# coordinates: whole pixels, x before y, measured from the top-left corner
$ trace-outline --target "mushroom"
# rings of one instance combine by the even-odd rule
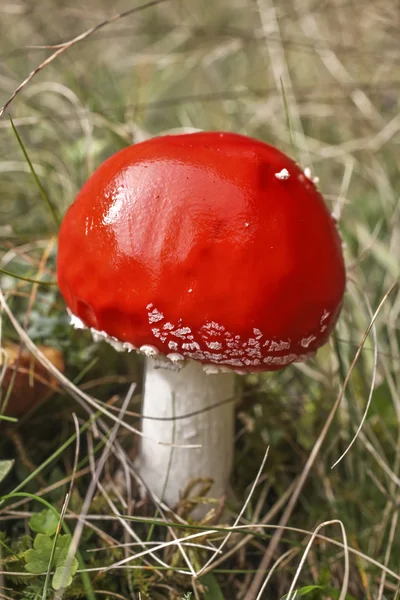
[[[96,339],[103,339],[119,350],[135,350],[146,355],[141,446],[139,450],[139,471],[151,492],[173,506],[193,478],[211,478],[214,482],[209,495],[218,498],[227,491],[233,456],[235,373],[274,371],[312,356],[327,340],[338,318],[345,288],[345,271],[340,239],[335,223],[312,179],[292,160],[275,148],[260,141],[232,133],[202,132],[154,138],[125,148],[104,162],[85,184],[63,219],[59,238],[58,281],[75,326],[90,328]]]

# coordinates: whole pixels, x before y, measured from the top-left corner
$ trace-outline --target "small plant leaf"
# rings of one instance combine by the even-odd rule
[[[292,598],[296,600],[301,597],[304,597],[314,591],[319,590],[323,593],[323,598],[328,597],[333,599],[331,600],[337,600],[340,596],[340,590],[327,585],[309,585],[297,590],[297,592],[294,596],[294,591],[290,596],[287,594],[280,599],[283,600],[292,600]],[[356,599],[352,596],[348,594],[346,596],[346,600],[354,600]]]
[[[55,567],[55,571],[52,582],[52,586],[56,590],[67,587],[71,584],[74,576],[78,568],[78,560],[74,557],[67,563],[68,553],[71,541],[71,535],[66,534],[64,535],[59,535],[57,539],[51,567]],[[49,536],[38,532],[35,538],[33,548],[25,552],[24,557],[26,563],[25,567],[28,572],[36,574],[45,573],[48,568],[51,557],[54,540]]]
[[[53,543],[52,539],[47,535],[40,533],[36,535],[33,548],[25,552],[24,557],[26,563],[25,567],[28,572],[36,574],[42,573],[47,570],[49,561],[51,554]]]
[[[327,596],[333,600],[337,600],[340,598],[341,590],[328,585],[323,587],[324,592]],[[346,595],[345,600],[356,600],[353,595],[347,594]]]
[[[12,468],[14,464],[14,460],[0,460],[0,484],[2,481],[8,474]]]
[[[52,511],[48,509],[45,509],[40,512],[34,514],[31,518],[29,522],[29,526],[33,531],[50,536],[54,535],[57,529],[58,523],[58,519],[56,514]]]
[[[291,594],[287,594],[280,599],[282,600],[287,600],[291,598],[298,598],[303,597],[316,590],[323,590],[323,586],[317,585],[310,585],[300,588],[302,589],[298,589],[296,594],[292,593]]]
[[[74,576],[78,568],[79,563],[74,556],[71,560],[68,556],[71,540],[71,535],[62,535],[58,537],[54,558],[56,566],[55,574],[54,574],[52,582],[53,589],[57,590],[68,587],[72,582]]]
[[[204,600],[225,600],[220,587],[215,576],[211,573],[209,573],[199,578],[201,584],[206,587],[204,594]]]

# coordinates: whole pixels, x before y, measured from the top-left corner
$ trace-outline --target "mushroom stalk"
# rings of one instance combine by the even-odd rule
[[[143,435],[138,463],[139,472],[151,492],[172,507],[179,501],[182,493],[191,481],[200,478],[211,478],[214,482],[207,496],[218,499],[227,493],[233,458],[234,426],[234,398],[235,376],[232,372],[213,374],[207,374],[201,365],[190,360],[180,371],[173,371],[158,367],[152,359],[148,357],[145,370],[142,431]],[[199,445],[199,448],[188,448],[187,445]]]

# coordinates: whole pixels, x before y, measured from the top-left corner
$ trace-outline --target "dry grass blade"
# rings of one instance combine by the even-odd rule
[[[346,600],[346,597],[348,589],[350,572],[349,555],[346,532],[343,523],[339,520],[331,520],[333,521],[328,521],[321,524],[316,528],[307,545],[287,595],[287,600],[294,600],[295,596],[294,590],[302,568],[313,543],[317,535],[322,528],[328,526],[335,524],[339,524],[342,532],[343,539],[344,553],[345,567],[342,588],[338,600]],[[261,594],[262,590],[261,589],[257,600],[261,600]]]
[[[72,537],[68,552],[64,565],[64,571],[67,575],[71,567],[75,556],[78,550],[80,541],[85,524],[85,519],[94,495],[101,474],[103,470],[113,443],[117,435],[120,424],[123,420],[124,412],[128,406],[136,386],[132,385],[129,390],[124,400],[120,413],[120,421],[114,425],[98,463],[92,479],[89,485],[75,529]],[[62,600],[66,589],[66,583],[64,579],[64,582],[60,584],[60,588],[54,596],[54,600]]]
[[[246,510],[247,507],[252,498],[254,492],[259,482],[261,476],[264,470],[268,455],[269,451],[269,447],[267,447],[263,459],[256,477],[252,485],[248,495],[243,505],[234,522],[232,529],[234,531],[235,528],[239,523]],[[216,549],[214,553],[196,575],[198,578],[208,570],[211,570],[213,561],[222,550],[228,542],[232,534],[232,531],[230,531],[221,543]]]
[[[202,531],[190,535],[166,542],[161,542],[142,552],[136,554],[129,558],[116,562],[105,569],[101,567],[90,569],[87,571],[106,571],[125,568],[127,564],[150,554],[168,547],[173,546],[179,543],[189,542],[200,537],[204,537],[217,535],[222,531],[227,532],[233,529],[228,527],[218,528],[210,528],[204,527]],[[400,575],[383,564],[351,546],[347,546],[347,550],[349,554],[356,556],[379,569],[395,580],[400,582]],[[312,536],[314,532],[295,527],[283,527],[279,525],[267,525],[255,524],[253,525],[239,525],[235,527],[235,532],[240,532],[241,530],[258,529],[282,530],[285,532],[294,532],[309,536]],[[321,534],[316,533],[315,538],[333,545],[345,551],[346,547],[344,543]],[[128,568],[144,568],[140,565],[132,565]],[[188,573],[182,572],[188,575]]]
[[[361,431],[367,417],[371,402],[376,380],[378,353],[378,347],[376,335],[376,331],[374,325],[383,305],[391,293],[395,288],[398,282],[395,282],[384,297],[376,310],[374,314],[372,314],[372,310],[367,296],[364,294],[365,301],[371,318],[370,323],[358,348],[343,385],[342,395],[343,395],[355,365],[368,337],[370,332],[372,331],[374,346],[374,366],[371,381],[370,389],[365,409],[362,418],[352,439],[340,457],[334,463],[331,468],[335,468],[349,451],[355,442],[358,436]]]

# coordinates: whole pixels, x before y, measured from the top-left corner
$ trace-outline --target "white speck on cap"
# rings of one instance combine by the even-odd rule
[[[170,332],[176,337],[180,337],[178,338],[185,339],[189,333],[190,335],[191,333],[191,329],[188,327],[182,327],[174,331]]]
[[[319,177],[315,177],[313,176],[310,168],[308,167],[307,166],[304,170],[304,174],[308,180],[309,179],[312,183],[317,184],[319,181]]]
[[[285,180],[289,179],[290,175],[289,171],[285,168],[284,168],[279,172],[274,174],[277,179],[285,181]]]
[[[126,352],[124,351],[130,352],[136,349],[133,345],[128,342],[122,342],[117,339],[117,338],[110,336],[105,337],[105,341],[109,343],[116,351],[121,352]]]
[[[313,335],[312,335],[307,338],[303,338],[301,341],[301,346],[305,348],[309,348],[308,347],[312,341],[313,341],[317,338]]]
[[[70,325],[75,329],[85,329],[86,327],[80,318],[75,315],[68,309],[67,309],[70,319]]]
[[[200,347],[198,343],[196,342],[191,342],[189,343],[183,343],[182,345],[182,349],[185,350],[195,351],[196,350],[200,350]]]
[[[267,364],[273,364],[283,366],[288,364],[292,362],[297,358],[297,354],[288,354],[290,355],[271,357],[267,357],[263,359],[263,362]]]
[[[172,361],[171,362],[175,363],[180,362],[184,360],[184,356],[178,353],[169,353],[168,355],[167,353],[167,358]]]
[[[331,313],[325,309],[322,315],[320,321],[321,326],[328,317],[329,317]]]
[[[289,341],[285,341],[279,340],[281,341],[271,341],[270,348],[269,346],[269,351],[278,351],[290,349],[290,343]]]
[[[163,319],[165,317],[164,316],[161,312],[154,308],[153,310],[152,310],[148,313],[149,323],[152,323],[157,322]]]
[[[219,350],[222,348],[222,344],[219,342],[213,341],[215,342],[207,342],[207,346],[212,350]]]
[[[158,353],[159,355],[159,350],[155,347],[151,345],[144,345],[139,348],[139,351],[149,357],[152,356],[156,356]]]
[[[204,330],[212,332],[214,335],[216,332],[220,332],[225,331],[225,327],[214,321],[210,321],[203,325],[201,329]]]
[[[136,347],[132,344],[128,342],[122,342],[116,338],[108,335],[105,331],[99,331],[93,328],[89,328],[92,335],[93,340],[97,343],[103,341],[104,341],[111,345],[116,351],[121,352],[131,352],[132,350],[136,350]],[[85,330],[87,328],[84,326]]]
[[[246,351],[247,356],[255,358],[261,358],[261,353],[259,349],[260,348],[254,347],[256,348],[247,348]]]

